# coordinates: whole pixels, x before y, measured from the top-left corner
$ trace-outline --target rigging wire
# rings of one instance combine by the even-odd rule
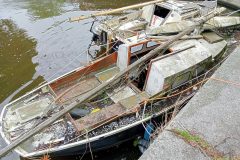
[[[237,83],[233,83],[231,84],[235,84]],[[167,98],[169,98],[168,96]]]
[[[205,79],[188,88],[183,91],[175,93],[174,95],[170,96],[163,97],[159,98],[158,97],[145,100],[143,103],[139,103],[141,104],[145,103],[147,100],[147,102],[151,102],[155,100],[162,100],[170,98],[176,96],[185,92],[191,89],[196,86],[205,82],[210,79],[208,78]],[[217,68],[217,66],[221,65],[221,63],[225,61],[228,57],[229,55],[227,56],[221,61],[205,73],[193,79],[199,78],[201,76],[209,74],[211,71]],[[109,119],[109,120],[103,123],[102,124],[91,129],[89,132],[94,130],[112,121],[114,119]],[[84,135],[86,134],[84,133],[80,135],[76,137],[75,137],[68,142],[71,142],[83,136]],[[165,92],[165,94],[172,90],[178,89],[177,88],[182,86],[183,85],[176,87],[170,90]],[[129,109],[127,110],[126,113],[130,111],[137,108],[138,107],[133,107],[135,108]],[[125,113],[121,114],[117,116],[120,117],[125,114]],[[193,80],[191,80],[183,84],[184,85],[188,83]],[[237,84],[232,82],[231,84]],[[113,118],[116,119],[116,117]],[[222,81],[225,82],[227,81]],[[240,88],[240,83],[239,86]]]

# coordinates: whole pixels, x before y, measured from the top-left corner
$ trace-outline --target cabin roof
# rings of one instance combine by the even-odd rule
[[[227,46],[227,41],[223,40],[221,40],[218,42],[211,44],[206,41],[207,40],[201,39],[200,38],[199,42],[202,43],[203,47],[204,45],[206,49],[207,48],[212,55],[213,59],[215,59],[220,52]]]
[[[196,9],[200,9],[200,6],[196,3],[188,1],[174,1],[170,0],[165,2],[159,3],[157,3],[157,5],[167,8],[171,10],[177,11],[180,15],[181,14],[187,11],[188,10]]]
[[[211,54],[199,41],[195,40],[189,40],[187,41],[183,41],[173,46],[172,47],[173,50],[176,51],[182,48],[184,48],[188,46],[195,45],[195,47],[188,49],[179,53],[163,59],[156,61],[157,57],[156,59],[152,61],[154,63],[151,65],[155,65],[165,78],[181,72],[209,58],[210,56],[211,58]]]

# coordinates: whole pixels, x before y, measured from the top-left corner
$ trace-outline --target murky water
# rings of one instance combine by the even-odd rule
[[[91,40],[92,35],[89,31],[92,20],[85,20],[78,23],[69,23],[68,18],[80,15],[86,15],[98,10],[103,10],[111,8],[115,8],[132,4],[143,2],[143,0],[110,0],[112,1],[104,0],[0,0],[0,107],[1,107],[13,99],[21,95],[34,88],[44,81],[49,81],[75,68],[86,64],[90,59],[86,51]],[[4,159],[12,160],[18,159],[15,153]]]
[[[27,90],[34,87],[44,79],[48,81],[75,68],[83,65],[88,62],[89,58],[85,52],[91,40],[91,34],[89,30],[92,20],[85,20],[79,23],[69,23],[68,18],[80,15],[89,14],[97,10],[112,8],[128,5],[132,3],[136,3],[140,0],[133,0],[129,1],[125,0],[120,2],[115,0],[110,2],[106,0],[98,0],[86,1],[82,0],[76,1],[54,0],[51,1],[47,0],[0,0],[0,67],[0,102],[1,102],[22,86],[25,85],[29,86]],[[30,84],[26,84],[27,82],[34,80]]]

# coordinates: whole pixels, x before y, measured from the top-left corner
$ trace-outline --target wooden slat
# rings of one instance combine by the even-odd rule
[[[137,112],[139,108],[137,106],[141,107],[140,106],[139,103],[144,101],[145,100],[149,97],[145,92],[143,92],[136,95],[132,96],[131,96],[125,99],[120,101],[120,102],[107,107],[97,112],[84,117],[80,119],[75,121],[76,123],[77,128],[79,132],[83,132],[86,128],[88,130],[93,128],[101,124],[117,117],[120,115],[124,116],[127,115],[132,114]]]
[[[212,44],[215,43],[219,42],[223,40],[224,39],[215,33],[213,32],[206,32],[208,33],[203,33],[203,36],[205,40]]]
[[[63,102],[65,102],[72,99],[85,93],[93,89],[99,85],[100,85],[100,83],[97,79],[96,77],[90,77],[92,78],[88,78],[73,85],[68,87],[66,87],[56,92],[57,96],[59,96],[58,101]]]
[[[112,78],[113,77],[120,71],[118,67],[113,67],[111,68],[110,68],[97,74],[96,73],[96,77],[97,77],[99,81],[104,82],[105,82]]]
[[[76,130],[77,130],[77,126],[76,123],[72,117],[68,112],[65,116],[66,119],[71,122]]]
[[[124,113],[127,110],[123,106],[118,103],[113,105],[112,105],[101,110],[97,112],[91,114],[80,119],[75,121],[76,123],[77,128],[79,132],[83,132],[86,128],[88,130],[97,126],[119,115],[120,114]]]
[[[126,110],[130,110],[130,112],[133,107],[135,109],[137,105],[138,105],[142,102],[148,99],[149,97],[146,92],[141,92],[141,93],[134,95],[119,101],[119,102]],[[135,112],[135,110],[131,111],[134,112]]]
[[[123,12],[123,11],[132,9],[137,8],[138,8],[152,4],[157,3],[163,2],[163,0],[154,0],[156,1],[152,1],[138,4],[133,5],[120,8],[116,9],[114,9],[106,11],[99,12],[86,16],[75,17],[70,19],[71,22],[78,21],[86,19],[93,18],[97,16],[101,16],[108,15],[110,14]]]
[[[113,64],[115,64],[117,60],[117,53],[115,52],[110,55],[103,58],[99,60],[95,61],[89,65],[71,74],[59,79],[54,82],[50,84],[51,88],[55,91],[60,87],[76,80],[83,77],[84,76],[88,75],[90,73],[95,72],[102,69],[112,65]]]

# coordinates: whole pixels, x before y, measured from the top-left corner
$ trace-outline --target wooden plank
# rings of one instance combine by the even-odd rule
[[[105,106],[107,107],[95,113],[93,113],[80,119],[75,121],[77,123],[75,123],[79,132],[83,132],[86,128],[88,130],[93,128],[111,119],[113,119],[119,115],[125,116],[124,115],[135,113],[139,110],[135,107],[141,102],[142,102],[150,97],[144,92],[143,92],[136,95],[131,96],[123,100],[122,100],[118,103],[114,104],[110,106]],[[109,124],[111,122],[110,120]],[[131,109],[134,108],[133,110]]]
[[[120,8],[106,11],[99,12],[86,16],[82,16],[71,18],[70,17],[70,22],[78,21],[86,19],[93,18],[99,16],[109,15],[110,14],[123,12],[123,11],[131,9],[138,8],[152,4],[163,2],[165,0],[154,0],[156,1],[144,2],[146,3],[137,4],[133,5]]]
[[[223,40],[223,38],[218,35],[214,32],[207,32],[202,34],[205,40],[212,44],[215,43],[219,42]]]
[[[76,126],[79,132],[83,132],[85,129],[90,130],[90,129],[95,127],[102,123],[103,123],[111,119],[112,119],[120,114],[122,114],[127,110],[123,106],[118,103],[107,107],[99,111],[86,116],[75,121]]]
[[[161,42],[166,41],[174,37],[175,36],[149,36],[147,37],[154,41],[158,41]],[[196,39],[200,39],[204,37],[202,35],[198,35],[190,36],[186,35],[181,38],[179,39],[182,40]]]
[[[77,130],[77,126],[74,120],[70,114],[68,112],[65,116],[66,119],[72,123],[73,127]]]
[[[144,101],[148,99],[149,97],[146,92],[141,92],[141,93],[134,95],[120,101],[119,102],[125,109],[130,111],[135,112],[135,110],[131,110],[131,109],[136,107],[139,104]]]
[[[98,80],[102,82],[102,83],[107,81],[117,74],[120,70],[119,68],[115,66],[115,67],[110,68],[101,72],[96,74],[96,76],[98,79]]]
[[[73,73],[59,79],[50,84],[51,88],[56,92],[56,90],[62,86],[74,81],[89,74],[90,73],[95,72],[99,70],[107,67],[111,65],[116,63],[117,59],[117,53],[115,52],[110,55],[100,59],[93,62],[89,65],[85,67],[80,69],[81,70],[76,71]]]
[[[56,93],[58,97],[58,101],[62,103],[70,100],[77,97],[78,96],[80,96],[85,93],[95,88],[99,85],[101,84],[97,79],[96,77],[89,77],[91,78],[84,79],[84,80],[77,83],[68,87],[66,87],[56,92]]]

